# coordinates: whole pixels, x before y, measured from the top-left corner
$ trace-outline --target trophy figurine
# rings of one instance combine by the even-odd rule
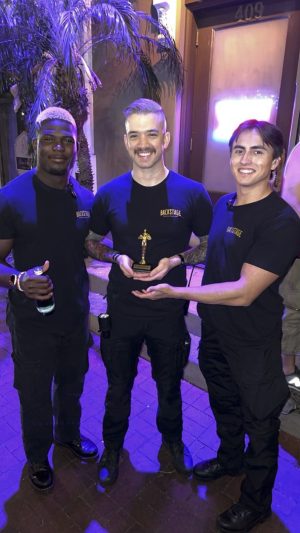
[[[137,272],[146,272],[151,271],[152,267],[151,265],[146,263],[146,258],[145,260],[147,244],[150,239],[151,241],[151,236],[147,231],[145,228],[143,232],[137,239],[141,240],[142,253],[141,254],[141,259],[138,263],[134,262],[132,266],[132,269]]]

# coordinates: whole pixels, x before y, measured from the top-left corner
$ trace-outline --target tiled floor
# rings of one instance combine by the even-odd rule
[[[1,328],[0,345],[0,530],[6,533],[57,533],[80,532],[136,533],[141,532],[156,533],[214,533],[216,516],[230,505],[238,497],[240,478],[225,477],[209,484],[199,484],[195,481],[183,478],[176,474],[170,465],[167,454],[160,446],[160,437],[155,426],[156,395],[154,384],[151,378],[148,362],[141,360],[133,394],[132,413],[118,480],[114,486],[106,490],[97,485],[97,468],[95,464],[82,464],[64,449],[55,448],[51,456],[55,471],[55,487],[51,494],[43,495],[34,492],[28,482],[24,455],[21,442],[18,398],[12,384],[13,375],[10,354],[10,342],[4,321],[3,291],[0,311]],[[252,531],[258,533],[300,533],[300,441],[282,432],[281,439],[279,469],[274,492],[273,515],[267,522]],[[185,382],[182,387],[184,415],[184,439],[192,451],[195,461],[213,456],[218,444],[213,417],[210,410],[206,393]],[[90,369],[87,376],[83,401],[82,429],[84,433],[94,439],[102,450],[101,424],[106,383],[105,373],[98,351],[99,338],[95,337],[95,345],[90,351]]]

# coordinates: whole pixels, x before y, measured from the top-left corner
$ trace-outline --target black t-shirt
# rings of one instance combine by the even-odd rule
[[[259,295],[249,307],[241,307],[218,305],[198,304],[198,310],[201,317],[213,324],[219,332],[237,342],[257,342],[269,337],[279,328],[282,314],[282,299],[278,293],[280,282],[300,250],[300,223],[299,218],[292,208],[273,191],[269,196],[259,201],[239,206],[232,206],[235,195],[227,195],[221,198],[216,206],[211,230],[209,235],[206,265],[202,285],[238,280],[244,263],[248,263],[260,268],[278,275],[278,279]]]
[[[41,325],[66,331],[73,327],[76,322],[88,313],[88,278],[84,261],[85,254],[84,247],[84,242],[89,229],[90,213],[93,197],[92,193],[79,185],[75,179],[69,178],[74,189],[60,190],[49,187],[39,180],[33,171],[29,171],[13,180],[0,190],[0,239],[14,239],[13,252],[15,267],[21,271],[43,264],[45,260],[49,260],[50,266],[48,273],[54,284],[55,312],[43,317],[36,309],[35,302],[27,298],[19,291],[10,291],[10,299],[15,317],[18,319],[35,321]]]
[[[91,222],[91,230],[102,236],[111,231],[114,249],[121,253],[128,255],[133,261],[139,262],[141,258],[141,241],[139,237],[146,228],[152,239],[147,241],[146,260],[154,268],[162,257],[169,257],[187,249],[191,232],[199,236],[207,235],[210,227],[212,211],[209,196],[201,184],[170,171],[165,180],[156,186],[146,187],[139,184],[132,179],[132,174],[128,173],[117,178],[101,187],[96,195],[92,211]],[[178,267],[173,269],[160,281],[148,283],[133,280],[125,277],[117,264],[112,264],[108,293],[109,303],[117,302],[119,312],[140,316],[150,316],[182,309],[184,302],[179,300],[168,300],[152,301],[140,300],[131,294],[132,289],[140,290],[151,285],[164,282],[183,287],[186,283],[185,267]]]

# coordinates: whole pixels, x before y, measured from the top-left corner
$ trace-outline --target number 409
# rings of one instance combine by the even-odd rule
[[[260,18],[263,16],[264,10],[264,6],[263,2],[258,2],[254,3],[249,3],[244,5],[240,5],[237,10],[235,15],[235,19],[238,21],[249,21]]]

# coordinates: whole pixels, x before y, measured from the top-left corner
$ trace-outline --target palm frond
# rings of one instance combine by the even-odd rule
[[[92,90],[95,91],[98,87],[102,87],[102,85],[101,81],[97,75],[87,64],[83,57],[78,55],[78,64],[80,69],[81,67],[89,83]]]
[[[174,42],[167,29],[145,13],[136,11],[131,0],[93,0],[89,7],[84,0],[5,0],[0,3],[0,94],[9,90],[12,85],[18,84],[19,91],[29,130],[38,112],[47,106],[54,104],[64,106],[73,113],[80,132],[88,114],[88,100],[86,83],[94,90],[101,86],[101,82],[97,74],[88,65],[84,57],[88,50],[96,46],[111,45],[115,57],[128,65],[128,75],[140,80],[142,94],[159,101],[161,92],[167,86],[182,87],[182,65],[180,56]],[[167,73],[167,79],[157,75],[163,67]],[[150,32],[153,27],[161,35],[160,40]],[[159,61],[153,68],[153,59],[158,57]]]
[[[159,54],[160,60],[163,64],[170,78],[170,85],[173,85],[181,91],[183,84],[183,68],[182,59],[173,37],[170,34],[167,28],[147,14],[139,11],[137,13],[140,19],[146,22],[147,33],[140,35],[140,40],[147,45],[147,50],[151,53],[155,52]],[[151,37],[150,33],[152,26],[160,36],[159,42],[156,37]]]
[[[36,117],[42,110],[49,106],[53,105],[54,101],[55,88],[55,73],[57,66],[57,62],[56,58],[48,55],[42,65],[37,66],[37,71],[35,74],[37,80],[36,85],[36,97],[29,111],[27,119],[28,123],[31,127],[29,133],[30,138],[34,137],[32,127],[34,127]]]

